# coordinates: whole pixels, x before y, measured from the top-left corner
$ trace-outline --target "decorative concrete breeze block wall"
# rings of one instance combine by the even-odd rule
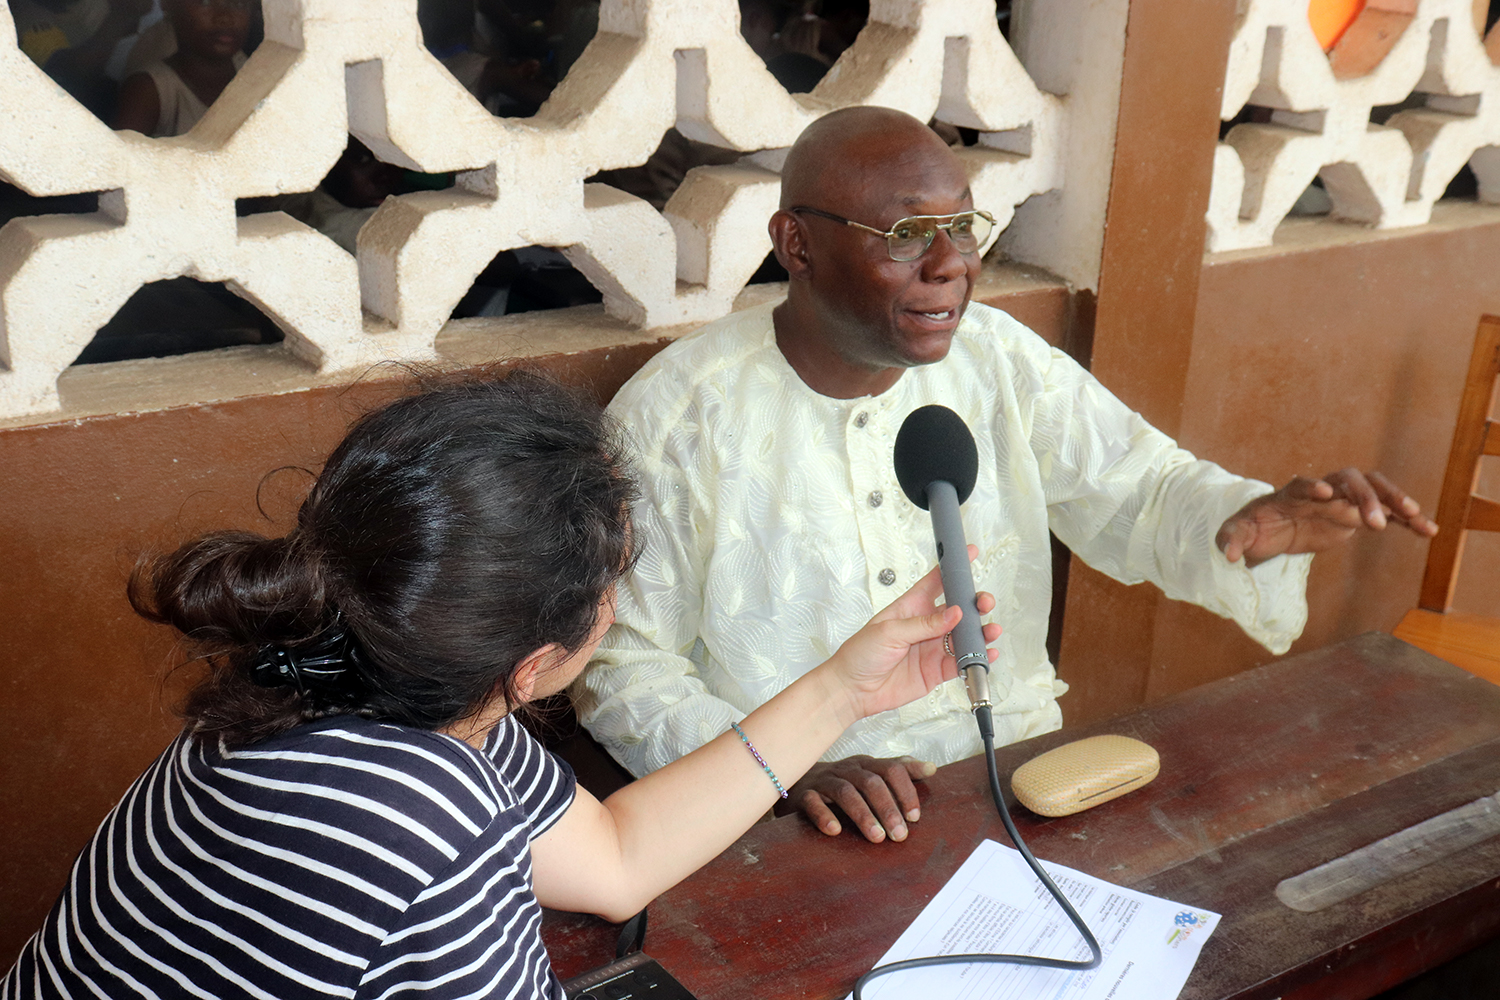
[[[101,191],[98,213],[16,219],[0,232],[0,418],[57,410],[56,378],[141,284],[182,275],[224,283],[272,317],[310,373],[357,369],[382,359],[430,359],[435,337],[475,277],[500,250],[530,245],[558,246],[603,291],[606,312],[642,328],[707,320],[723,315],[770,248],[764,224],[776,205],[783,151],[807,124],[833,108],[882,104],[979,130],[980,144],[963,151],[978,205],[994,212],[1002,229],[1029,196],[1062,189],[1069,102],[1038,89],[997,30],[993,0],[873,0],[870,25],[811,95],[788,96],[740,36],[736,0],[604,0],[598,35],[536,117],[525,120],[494,119],[421,46],[415,0],[265,0],[266,39],[200,124],[184,137],[161,140],[112,131],[68,97],[18,51],[8,7],[0,3],[0,175],[36,195]],[[235,199],[313,189],[339,156],[351,131],[386,161],[424,172],[458,172],[455,188],[388,199],[359,234],[357,257],[280,212],[236,218]],[[690,137],[747,153],[737,164],[695,169],[662,212],[611,187],[584,181],[599,170],[643,164],[673,124]],[[1124,2],[1109,6],[1123,36]],[[1077,247],[1053,250],[1073,260]]]
[[[1467,161],[1477,176],[1481,201],[1500,203],[1500,70],[1491,62],[1480,34],[1487,3],[1463,0],[1369,0],[1365,14],[1380,21],[1358,41],[1371,47],[1367,58],[1352,60],[1355,70],[1378,58],[1372,70],[1349,77],[1336,47],[1331,61],[1317,42],[1308,20],[1308,0],[1240,0],[1239,18],[1229,58],[1221,116],[1229,121],[1248,104],[1274,109],[1269,124],[1237,124],[1217,149],[1208,219],[1211,251],[1270,245],[1276,228],[1315,176],[1322,176],[1336,217],[1384,229],[1424,224],[1449,182]],[[1419,105],[1393,114],[1385,125],[1371,124],[1371,109],[1405,102]],[[1500,35],[1491,31],[1489,48],[1500,53]]]

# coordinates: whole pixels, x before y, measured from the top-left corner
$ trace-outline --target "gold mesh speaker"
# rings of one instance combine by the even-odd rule
[[[1054,817],[1069,815],[1109,801],[1150,782],[1159,772],[1159,757],[1154,748],[1138,740],[1118,735],[1101,735],[1069,743],[1037,756],[1014,771],[1012,778],[1013,791],[1022,804],[1039,815]]]

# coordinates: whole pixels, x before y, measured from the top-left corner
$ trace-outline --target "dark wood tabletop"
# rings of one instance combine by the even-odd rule
[[[1080,814],[1048,820],[1015,807],[1017,827],[1037,856],[1128,887],[1224,914],[1181,995],[1184,1000],[1363,999],[1500,934],[1500,838],[1488,840],[1315,913],[1293,912],[1273,895],[1277,882],[1450,809],[1500,791],[1500,688],[1383,634],[1372,633],[1198,688],[1104,723],[1053,733],[996,751],[1004,784],[1014,768],[1042,751],[1084,736],[1115,732],[1148,742],[1161,754],[1161,774],[1147,787]],[[829,839],[795,816],[759,824],[709,865],[651,904],[646,951],[702,1000],[842,997],[881,956],[984,837],[1009,843],[989,796],[981,758],[942,767],[922,788],[922,817],[906,842],[873,845],[850,833]],[[616,928],[594,917],[547,912],[542,931],[558,974],[566,979],[612,959]]]

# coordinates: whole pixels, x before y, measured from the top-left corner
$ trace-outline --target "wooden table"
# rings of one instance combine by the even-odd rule
[[[1142,790],[1078,815],[1045,821],[1019,808],[1016,823],[1036,855],[1123,885],[1224,914],[1181,995],[1186,1000],[1367,997],[1500,934],[1500,837],[1485,842],[1317,913],[1294,913],[1273,896],[1278,882],[1408,826],[1500,790],[1500,688],[1381,633],[1372,633],[1190,691],[1105,723],[1043,736],[996,752],[1004,782],[1018,764],[1062,742],[1106,732],[1133,736],[1159,749],[1160,777]],[[923,817],[906,842],[871,845],[850,833],[828,839],[795,816],[758,825],[715,861],[652,904],[646,950],[702,1000],[842,997],[891,944],[984,837],[1008,843],[987,791],[982,760],[975,758],[942,768],[923,788]],[[565,979],[611,959],[615,928],[591,917],[548,912],[542,930],[559,975]]]

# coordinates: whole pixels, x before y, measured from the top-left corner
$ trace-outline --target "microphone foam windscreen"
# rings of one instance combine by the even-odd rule
[[[931,404],[910,412],[899,430],[894,447],[895,472],[903,491],[913,503],[924,510],[928,508],[927,489],[932,482],[942,480],[953,484],[960,504],[966,500],[974,488],[978,471],[978,453],[974,438],[961,417],[950,409],[938,404]]]

